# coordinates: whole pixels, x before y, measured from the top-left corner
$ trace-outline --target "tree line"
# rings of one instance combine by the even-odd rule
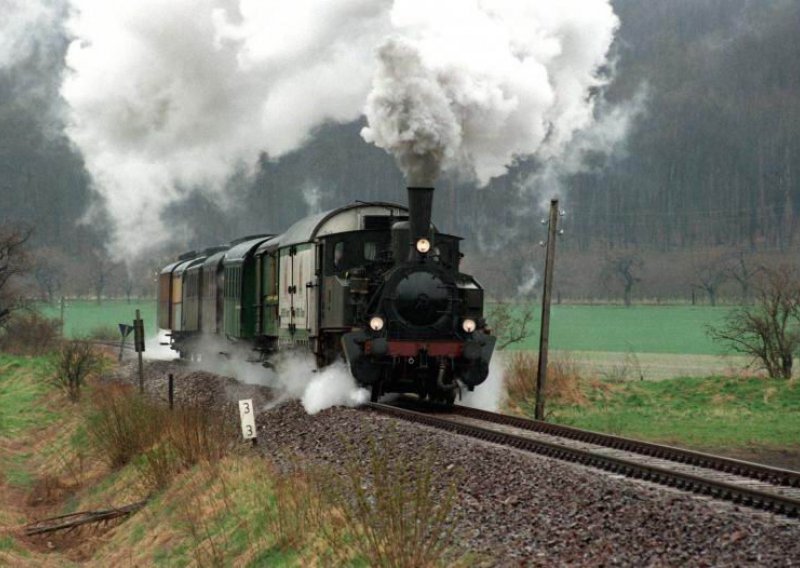
[[[800,33],[800,3],[780,0],[761,4],[740,0],[676,0],[656,3],[646,0],[614,0],[622,24],[614,48],[613,81],[604,96],[611,103],[624,105],[645,87],[645,111],[635,121],[623,151],[611,157],[588,155],[586,171],[561,179],[562,206],[567,210],[560,267],[563,296],[682,298],[730,299],[738,295],[735,277],[699,260],[706,257],[746,258],[787,254],[800,248]],[[331,208],[356,200],[405,200],[404,181],[389,156],[359,139],[360,124],[322,126],[308,145],[276,162],[262,154],[254,177],[232,179],[225,209],[199,190],[165,212],[169,226],[178,227],[174,241],[147,266],[131,269],[108,258],[109,224],[100,216],[85,218],[89,206],[100,207],[80,157],[61,132],[58,90],[67,38],[56,51],[33,50],[30,58],[0,72],[0,222],[19,221],[35,229],[29,240],[38,268],[34,271],[38,291],[50,299],[63,293],[102,296],[146,293],[158,262],[186,250],[227,242],[243,234],[281,231],[316,207]],[[480,189],[451,177],[440,180],[435,197],[434,220],[440,228],[465,236],[464,248],[476,265],[501,263],[498,269],[517,278],[496,293],[513,293],[523,277],[520,258],[535,265],[542,236],[539,205],[553,188],[533,187],[533,193],[520,191],[519,182],[541,165],[529,160],[513,167],[509,174]],[[607,260],[634,254],[630,267],[639,275],[623,284]],[[317,205],[307,198],[310,192],[319,196]]]

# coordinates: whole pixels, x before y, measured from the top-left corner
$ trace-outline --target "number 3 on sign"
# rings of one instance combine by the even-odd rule
[[[253,409],[252,399],[239,400],[239,409],[243,439],[256,439],[256,430],[255,419]]]

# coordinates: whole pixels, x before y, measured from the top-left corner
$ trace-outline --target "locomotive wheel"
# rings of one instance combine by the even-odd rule
[[[374,403],[378,402],[381,392],[380,383],[375,383],[371,386],[370,397],[370,401]]]

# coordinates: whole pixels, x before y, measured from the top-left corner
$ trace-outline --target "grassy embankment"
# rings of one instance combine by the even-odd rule
[[[14,566],[125,565],[222,565],[219,561],[236,559],[244,565],[292,565],[303,556],[302,546],[295,549],[277,541],[265,511],[274,499],[271,487],[264,480],[264,464],[252,457],[226,456],[218,464],[202,463],[176,475],[156,493],[140,474],[149,470],[141,453],[119,468],[108,467],[103,456],[93,451],[89,429],[96,414],[88,400],[74,407],[48,385],[47,360],[0,356],[0,487],[0,565]],[[85,510],[99,510],[135,502],[149,495],[155,495],[147,507],[110,532],[91,528],[30,539],[22,538],[20,527],[34,519]]]
[[[79,404],[71,404],[51,385],[47,360],[0,355],[0,565],[17,566],[123,565],[194,566],[435,565],[447,538],[446,509],[430,497],[430,469],[410,471],[409,488],[401,485],[394,465],[376,453],[369,470],[357,467],[341,476],[311,469],[300,462],[286,472],[251,451],[249,444],[231,445],[230,428],[236,426],[229,418],[204,408],[180,407],[173,412],[139,397],[124,386],[95,383],[86,388]],[[21,528],[32,520],[80,511],[108,509],[150,498],[146,506],[127,520],[109,527],[87,527],[71,532],[24,538]],[[378,498],[362,486],[365,475],[380,480],[374,484]],[[356,495],[353,503],[342,497]]]
[[[547,412],[549,420],[582,428],[664,443],[696,448],[718,453],[726,453],[750,459],[761,459],[800,469],[800,381],[796,378],[790,381],[743,375],[675,378],[660,381],[618,380],[586,375],[574,361],[556,358],[547,374],[550,385]],[[535,374],[535,358],[529,356],[529,361],[510,375],[512,383],[511,405],[523,414],[532,416],[534,407],[531,383],[520,379]]]
[[[660,382],[590,383],[585,389],[586,405],[553,405],[552,410],[554,420],[584,428],[622,434],[633,437],[707,448],[788,448],[793,446],[800,453],[800,386],[797,381],[739,377],[709,377],[705,378],[679,378]]]
[[[562,377],[548,410],[552,420],[584,428],[662,442],[733,453],[752,454],[783,450],[795,453],[800,468],[800,381],[772,380],[755,376],[743,368],[744,358],[723,360],[724,346],[712,341],[706,333],[707,326],[720,324],[730,308],[679,306],[553,306],[551,347],[562,364],[549,374]],[[524,412],[532,414],[531,393],[516,390],[516,401]],[[518,348],[523,350],[536,348],[538,333]],[[536,371],[529,369],[523,372],[533,377]]]

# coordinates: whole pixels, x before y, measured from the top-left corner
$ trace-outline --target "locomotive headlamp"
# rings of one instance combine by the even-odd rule
[[[428,253],[431,247],[431,244],[429,240],[425,238],[420,238],[416,243],[416,249],[419,253],[424,254]]]
[[[384,319],[379,316],[373,316],[370,320],[369,324],[371,329],[376,332],[382,330],[384,326]]]
[[[464,319],[462,323],[462,328],[466,333],[470,333],[474,332],[477,326],[475,320],[471,319],[467,318],[469,319]]]

